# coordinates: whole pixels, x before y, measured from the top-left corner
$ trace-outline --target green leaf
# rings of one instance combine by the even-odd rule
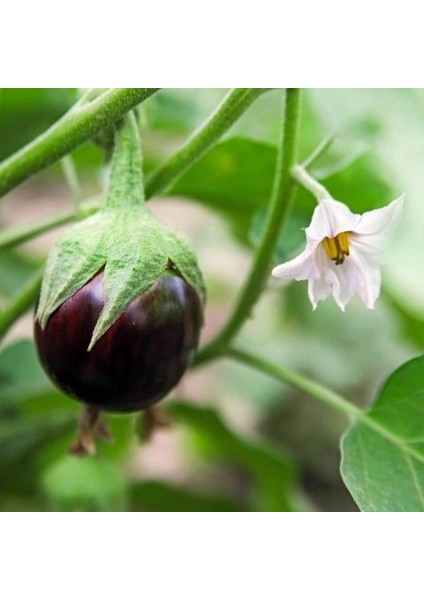
[[[61,459],[47,470],[43,477],[43,488],[54,510],[59,511],[121,512],[126,510],[127,504],[127,488],[125,480],[121,472],[112,464],[99,458],[87,457],[83,459],[68,456]]]
[[[290,511],[295,510],[295,476],[293,462],[276,449],[264,442],[252,440],[234,431],[227,426],[218,412],[211,408],[206,408],[192,405],[181,402],[172,402],[167,409],[171,415],[195,432],[212,450],[217,459],[230,460],[244,469],[252,478],[255,490],[254,506],[256,510],[271,511]]]
[[[348,431],[342,441],[342,461],[341,470],[344,481],[361,510],[366,511],[424,511],[424,355],[406,363],[396,370],[387,380],[373,405]]]
[[[243,508],[231,500],[224,497],[220,497],[215,495],[208,495],[173,484],[161,481],[150,480],[137,483],[132,486],[131,491],[131,505],[133,511],[185,512],[242,512]]]

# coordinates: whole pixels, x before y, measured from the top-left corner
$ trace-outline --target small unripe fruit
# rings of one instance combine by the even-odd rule
[[[97,275],[63,303],[50,317],[44,330],[36,320],[35,327],[35,339],[40,359],[47,373],[57,386],[70,396],[87,404],[112,412],[129,412],[142,410],[159,401],[177,384],[191,361],[198,344],[203,312],[202,303],[196,290],[174,271],[167,270],[145,291],[128,306],[117,320],[95,344],[91,351],[87,351],[94,328],[104,305],[103,273]]]

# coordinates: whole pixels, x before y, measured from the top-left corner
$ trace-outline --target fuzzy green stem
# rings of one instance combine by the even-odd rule
[[[126,210],[126,208],[133,207],[140,208],[144,203],[144,198],[143,177],[141,143],[138,128],[134,114],[129,113],[118,126],[115,137],[115,145],[113,153],[110,174],[110,183],[104,206],[106,210],[113,209]]]
[[[75,106],[43,134],[0,164],[0,197],[34,174],[52,164],[76,148],[106,126],[115,122],[130,110],[157,91],[151,88],[120,88],[108,90],[92,101],[84,104]]]
[[[332,199],[331,195],[326,188],[310,175],[302,165],[297,165],[291,170],[292,177],[306,189],[312,193],[319,202],[326,199]]]
[[[99,202],[92,201],[82,204],[77,215],[74,209],[70,210],[46,219],[41,220],[34,224],[28,226],[20,227],[8,230],[0,234],[0,250],[8,249],[27,241],[52,229],[71,222],[77,218],[85,218],[95,213],[99,207]]]
[[[2,308],[0,312],[0,339],[2,338],[15,321],[27,311],[34,302],[40,289],[44,268],[39,269],[9,303],[6,307]]]
[[[195,360],[195,364],[200,364],[214,356],[223,353],[244,323],[250,316],[253,307],[259,298],[268,278],[272,259],[280,232],[288,216],[291,207],[295,185],[290,173],[295,161],[295,157],[299,117],[300,89],[288,89],[286,93],[281,141],[278,151],[276,169],[271,197],[266,221],[259,246],[256,253],[250,272],[242,288],[231,315],[223,328],[213,340],[200,351]]]
[[[362,415],[362,411],[338,394],[315,382],[302,375],[288,369],[272,363],[255,355],[236,349],[230,348],[227,355],[232,358],[263,373],[265,373],[282,382],[287,383],[296,388],[320,400],[332,408],[352,418],[356,418]]]
[[[257,98],[267,90],[263,89],[238,88],[229,92],[217,109],[208,119],[188,140],[185,144],[146,180],[146,197],[150,198],[154,195],[160,195],[194,163],[202,157],[206,152],[238,119]]]

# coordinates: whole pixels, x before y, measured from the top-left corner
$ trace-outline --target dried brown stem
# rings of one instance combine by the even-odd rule
[[[76,456],[82,457],[88,455],[94,456],[96,453],[96,439],[100,439],[106,441],[113,441],[109,430],[105,422],[101,420],[101,411],[95,407],[86,405],[79,419],[77,431],[77,437],[70,447],[69,452]]]

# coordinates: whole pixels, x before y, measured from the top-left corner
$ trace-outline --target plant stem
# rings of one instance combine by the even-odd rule
[[[331,195],[326,188],[310,175],[302,165],[297,165],[291,170],[292,177],[306,189],[312,193],[316,198],[319,202],[325,199],[332,199]]]
[[[315,382],[302,375],[280,366],[272,363],[267,360],[243,351],[231,348],[226,355],[263,373],[265,373],[278,380],[289,384],[298,389],[322,401],[332,408],[352,418],[357,418],[361,416],[363,412],[338,394]]]
[[[130,110],[156,92],[158,90],[151,88],[120,88],[116,89],[109,89],[90,102],[75,106],[53,125],[47,131],[0,164],[0,197],[34,174],[58,160],[76,148],[106,126],[116,121]]]
[[[162,193],[195,162],[220,138],[260,95],[268,90],[257,88],[239,88],[230,91],[216,110],[207,120],[188,140],[183,146],[149,177],[146,183],[146,197],[149,198]]]
[[[237,334],[244,323],[250,316],[252,308],[258,299],[267,280],[275,247],[281,230],[288,216],[291,207],[295,184],[290,174],[292,168],[295,162],[295,156],[299,117],[300,89],[288,89],[286,93],[281,141],[278,151],[276,169],[267,218],[260,243],[249,274],[240,293],[233,310],[227,322],[215,338],[200,351],[195,360],[196,365],[224,352],[232,340]]]
[[[295,388],[300,390],[319,400],[331,408],[343,414],[353,421],[358,420],[391,443],[397,446],[403,452],[413,457],[417,460],[423,463],[424,458],[421,452],[409,444],[401,437],[376,420],[365,411],[357,407],[338,394],[304,376],[292,371],[291,370],[272,363],[267,360],[257,356],[237,349],[232,348],[227,351],[227,356],[270,376],[284,383],[289,384]]]
[[[0,234],[0,250],[4,250],[25,242],[47,231],[73,221],[78,217],[83,218],[87,217],[96,212],[100,206],[99,202],[92,201],[84,204],[80,207],[78,214],[72,209],[47,219],[42,220],[37,223],[27,226],[12,229]]]
[[[5,308],[0,311],[0,340],[17,319],[21,316],[30,308],[38,294],[41,284],[44,266],[39,269],[16,295]]]
[[[141,143],[138,129],[134,114],[129,113],[122,121],[115,132],[115,139],[111,165],[109,179],[109,187],[104,204],[103,210],[117,210],[122,212],[129,208],[139,209],[144,203],[143,174],[142,163]]]

